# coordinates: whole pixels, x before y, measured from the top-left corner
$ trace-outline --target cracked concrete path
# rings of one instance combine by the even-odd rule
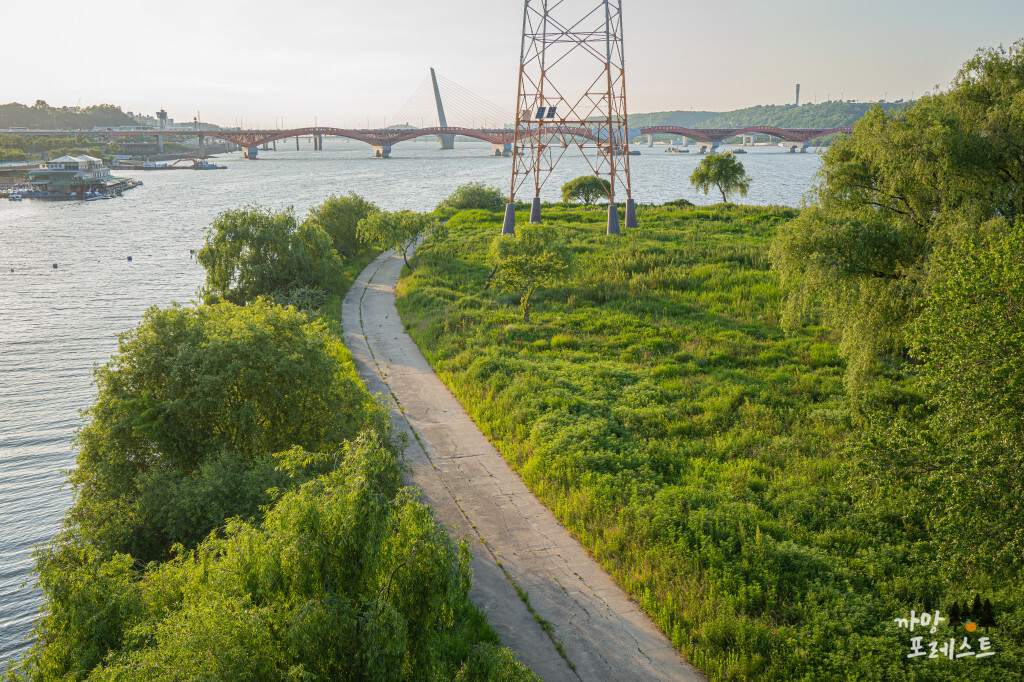
[[[420,488],[439,519],[459,535],[468,534],[474,547],[472,601],[483,610],[504,644],[545,680],[628,681],[705,679],[684,660],[652,621],[599,566],[514,473],[431,368],[403,326],[395,305],[394,288],[403,266],[402,258],[389,251],[376,259],[359,275],[345,298],[342,317],[345,340],[361,376],[372,393],[380,393],[390,400],[395,430],[409,432],[408,460],[413,483]],[[551,625],[546,633],[518,596],[510,580],[525,590],[537,615]],[[565,658],[559,655],[554,642],[562,642]]]

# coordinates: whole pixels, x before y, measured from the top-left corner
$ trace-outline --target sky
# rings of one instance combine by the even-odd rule
[[[402,109],[433,67],[447,79],[508,110],[514,110],[523,12],[523,0],[216,0],[95,6],[75,0],[52,0],[42,3],[4,1],[2,15],[0,102],[45,100],[54,107],[111,103],[131,111],[151,113],[164,107],[172,118],[260,128],[323,125],[339,127],[380,126]],[[629,112],[700,110],[721,111],[763,104],[792,103],[795,83],[801,83],[801,101],[907,99],[949,84],[960,65],[980,47],[1006,45],[1024,37],[1024,2],[1017,0],[725,0],[697,2],[682,0],[622,0]]]

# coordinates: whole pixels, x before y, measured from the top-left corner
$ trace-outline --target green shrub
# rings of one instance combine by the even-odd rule
[[[504,208],[507,199],[505,194],[498,188],[478,182],[472,182],[461,185],[438,205],[438,209],[454,209],[458,210],[471,209],[477,209],[494,210]]]
[[[579,177],[564,184],[561,189],[562,202],[575,202],[590,205],[602,198],[607,198],[610,191],[610,186],[608,181],[595,175],[588,175]]]

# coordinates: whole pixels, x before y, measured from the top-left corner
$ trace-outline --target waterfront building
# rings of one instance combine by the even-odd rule
[[[98,194],[104,195],[117,194],[133,185],[132,180],[112,176],[109,169],[104,166],[101,159],[84,155],[82,156],[64,156],[42,163],[39,168],[29,171],[29,183],[35,193],[42,194],[56,198],[72,198]]]

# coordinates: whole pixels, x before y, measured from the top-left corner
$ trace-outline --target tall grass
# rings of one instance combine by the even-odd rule
[[[422,251],[416,270],[398,284],[398,306],[407,327],[439,374],[527,484],[666,632],[675,646],[712,679],[1011,679],[1022,664],[1020,626],[992,635],[1000,654],[983,660],[907,659],[909,635],[892,620],[978,587],[943,583],[932,569],[922,516],[902,503],[897,490],[868,486],[843,445],[857,430],[842,382],[844,368],[831,333],[816,325],[789,336],[778,327],[780,292],[766,255],[778,225],[796,215],[791,208],[719,205],[711,208],[641,207],[641,228],[613,238],[603,234],[604,211],[563,206],[546,207],[545,221],[558,226],[575,255],[574,269],[561,286],[541,292],[530,325],[523,325],[515,297],[482,290],[489,273],[486,251],[502,222],[498,212],[462,211],[449,219],[449,239]],[[900,377],[886,377],[887,405],[897,411],[915,399]],[[1022,614],[1021,598],[1002,591],[1004,605]]]

